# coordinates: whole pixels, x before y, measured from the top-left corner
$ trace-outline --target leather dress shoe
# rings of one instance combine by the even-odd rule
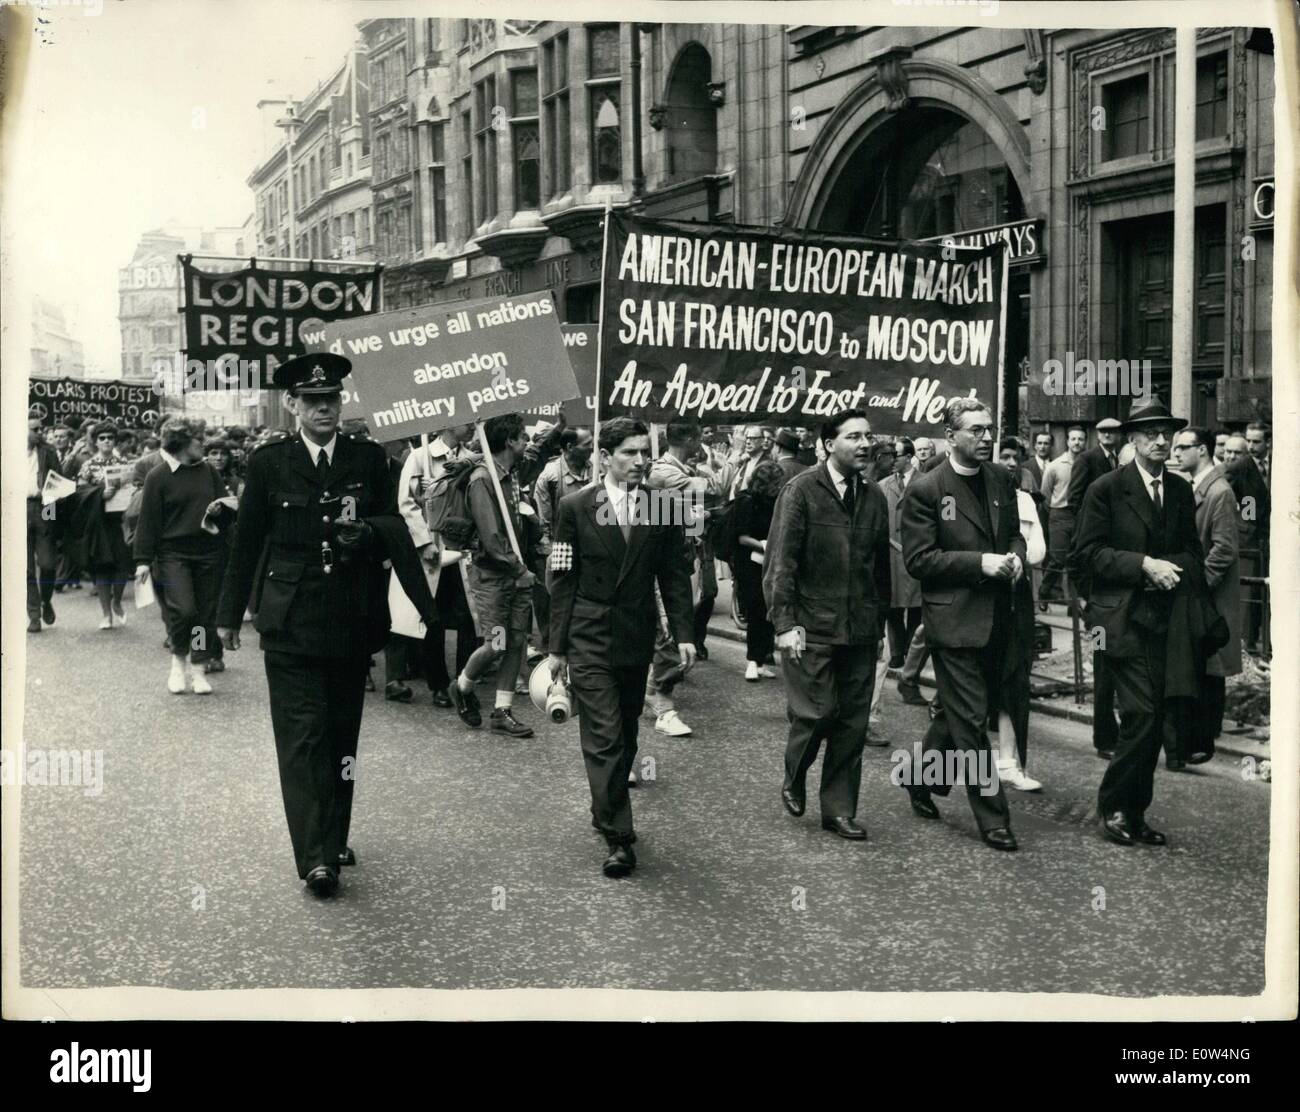
[[[386,700],[408,703],[414,698],[414,690],[408,685],[399,681],[391,681],[386,684],[384,694]]]
[[[42,630],[41,621],[39,617],[34,617],[29,619],[27,630],[28,633],[40,633]]]
[[[835,817],[823,817],[822,822],[822,829],[832,832],[843,838],[850,840],[866,840],[867,832],[850,817],[839,816]]]
[[[792,816],[799,817],[805,813],[806,802],[803,793],[797,793],[790,789],[782,788],[781,796],[784,807]]]
[[[940,813],[930,793],[923,789],[919,789],[909,786],[905,786],[908,792],[912,810],[919,817],[937,821],[940,817]]]
[[[704,644],[696,644],[696,652],[697,660],[702,662],[709,660],[709,652]]]
[[[981,831],[982,840],[988,845],[996,849],[1006,851],[1018,851],[1018,844],[1011,830],[1005,827],[1000,827]]]
[[[912,684],[906,684],[900,681],[896,688],[904,704],[918,706],[929,706],[928,702],[920,692],[919,686]]]
[[[1130,825],[1131,836],[1135,841],[1152,846],[1163,846],[1167,845],[1168,840],[1165,834],[1154,829],[1147,825],[1143,819]]]
[[[45,624],[52,625],[56,622],[56,617],[52,602],[47,601],[42,603],[42,617]]]
[[[204,672],[210,674],[223,673],[225,670],[225,664],[223,660],[219,659],[212,659],[204,663]]]
[[[1209,752],[1198,752],[1190,755],[1187,759],[1188,765],[1198,765],[1206,763],[1213,759],[1214,754]]]
[[[1115,812],[1108,815],[1101,815],[1101,822],[1103,833],[1108,840],[1120,845],[1131,846],[1135,844],[1135,839],[1127,818],[1122,812]]]
[[[438,688],[432,692],[432,705],[442,708],[449,708],[453,706],[452,700],[445,689]]]
[[[345,847],[343,851],[339,854],[338,864],[340,867],[351,866],[356,866],[357,862],[356,856],[354,850],[350,847]]]
[[[891,744],[888,738],[880,735],[873,731],[869,731],[864,743],[866,747],[879,748],[887,747]]]
[[[1096,749],[1096,755],[1101,759],[1109,761],[1113,759],[1114,755],[1114,749]]]
[[[610,853],[603,863],[602,872],[606,877],[619,878],[628,876],[636,866],[636,858],[631,846],[620,845],[610,847]]]
[[[1185,760],[1174,758],[1166,760],[1165,769],[1172,772],[1181,772],[1186,770],[1188,764]]]
[[[489,721],[490,729],[495,732],[502,733],[515,738],[530,738],[534,736],[534,732],[532,728],[518,721],[514,716],[510,708],[496,708],[491,713]]]
[[[312,869],[305,878],[306,885],[317,897],[330,897],[338,890],[339,882],[337,867],[322,865]]]
[[[482,726],[481,708],[476,694],[473,690],[467,691],[461,691],[455,680],[447,689],[446,693],[459,716],[465,724],[476,728]]]

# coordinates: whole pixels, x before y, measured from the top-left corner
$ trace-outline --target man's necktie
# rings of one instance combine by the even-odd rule
[[[316,464],[316,469],[320,480],[322,484],[327,483],[330,467],[329,459],[326,452],[322,449],[318,454]]]
[[[629,541],[633,516],[633,491],[630,489],[626,492],[623,504],[623,512],[621,516],[620,526],[623,537],[625,541]]]
[[[1163,516],[1163,503],[1160,490],[1161,480],[1157,479],[1152,479],[1153,502],[1157,516]]]
[[[856,502],[856,476],[849,476],[846,482],[843,501],[850,518],[853,518]]]

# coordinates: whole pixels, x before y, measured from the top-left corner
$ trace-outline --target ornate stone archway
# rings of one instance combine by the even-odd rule
[[[1028,134],[1006,101],[986,82],[956,64],[911,56],[908,48],[887,51],[877,57],[874,73],[851,91],[826,120],[807,155],[788,202],[782,226],[789,228],[817,227],[827,199],[844,168],[866,136],[884,120],[906,107],[934,107],[954,112],[981,127],[1001,153],[1023,197],[1031,193]]]

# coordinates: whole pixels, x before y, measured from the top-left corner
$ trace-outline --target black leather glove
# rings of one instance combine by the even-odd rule
[[[373,528],[365,521],[357,522],[339,522],[334,524],[334,547],[343,563],[361,557],[368,550],[373,534]]]

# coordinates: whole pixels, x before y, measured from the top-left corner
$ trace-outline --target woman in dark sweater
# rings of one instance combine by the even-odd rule
[[[773,651],[774,629],[769,619],[762,589],[763,559],[777,494],[785,478],[785,472],[778,463],[769,460],[761,463],[755,468],[747,488],[737,498],[734,513],[735,547],[734,582],[746,619],[747,665],[745,679],[752,682],[762,677],[775,678],[775,673],[765,662]]]
[[[215,500],[227,493],[218,472],[204,461],[200,429],[192,422],[179,419],[167,422],[162,431],[162,463],[151,470],[145,480],[134,546],[137,583],[151,573],[173,653],[167,687],[173,694],[181,694],[188,686],[197,694],[208,694],[212,689],[202,669],[191,668],[212,659],[217,641],[215,623],[224,545],[219,533],[203,527],[205,515],[221,511]]]
[[[131,574],[131,554],[125,540],[122,523],[124,507],[103,513],[105,533],[108,543],[105,555],[90,568],[102,611],[101,630],[113,629],[115,616],[120,627],[126,625],[126,614],[122,602],[126,584]],[[110,505],[129,477],[121,473],[127,461],[116,449],[118,431],[112,423],[102,422],[91,431],[90,438],[96,452],[81,467],[75,478],[81,487],[100,486],[106,506]]]

